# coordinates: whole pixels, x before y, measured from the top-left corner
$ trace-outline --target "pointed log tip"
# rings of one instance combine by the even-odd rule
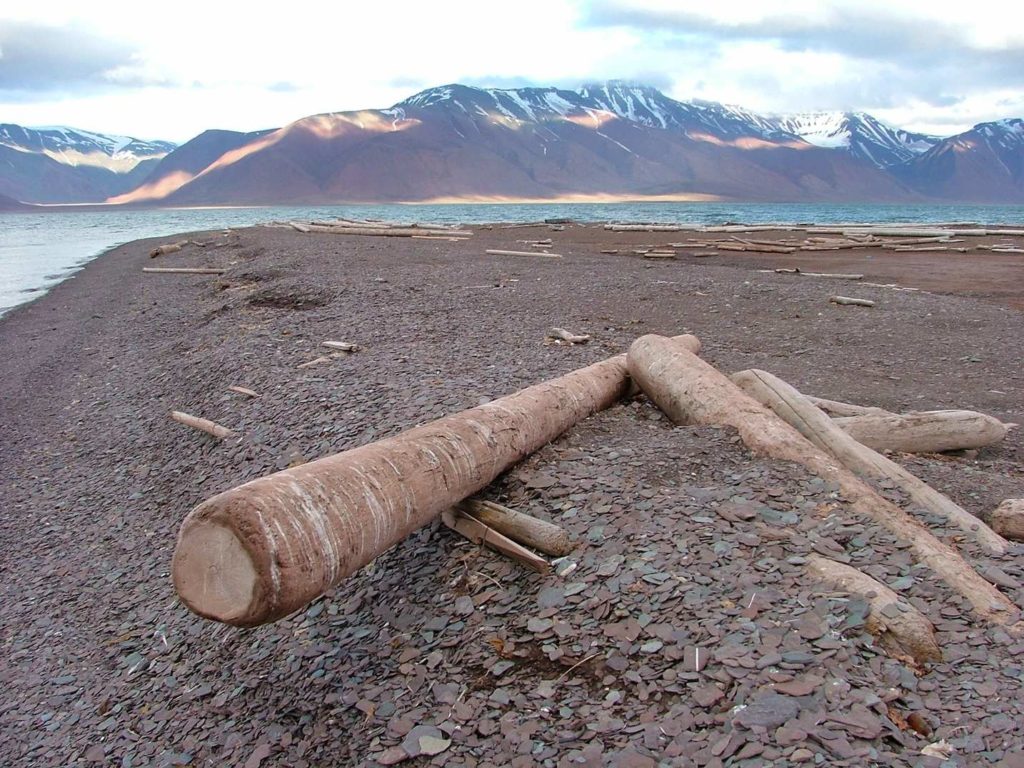
[[[235,532],[223,525],[202,521],[183,527],[173,558],[172,573],[174,585],[180,598],[190,610],[202,616],[222,622],[242,626],[250,624],[246,621],[256,597],[258,574],[250,555]]]

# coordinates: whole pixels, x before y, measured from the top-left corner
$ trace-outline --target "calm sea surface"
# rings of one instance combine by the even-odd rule
[[[72,277],[84,264],[114,246],[137,239],[184,232],[250,225],[278,220],[326,218],[372,218],[398,222],[467,223],[534,221],[557,217],[586,221],[672,222],[701,224],[742,223],[897,223],[975,222],[1021,226],[1024,221],[1024,206],[751,204],[687,203],[618,203],[604,204],[367,205],[96,212],[24,213],[0,214],[0,313],[37,297],[59,282]]]

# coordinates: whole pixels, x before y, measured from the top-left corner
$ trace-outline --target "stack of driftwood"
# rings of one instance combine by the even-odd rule
[[[300,609],[436,516],[456,532],[493,547],[538,571],[547,572],[551,563],[528,548],[560,558],[573,548],[568,535],[556,525],[489,503],[470,499],[506,470],[588,416],[641,390],[676,423],[727,425],[735,428],[749,449],[767,457],[800,463],[819,477],[837,484],[852,513],[869,518],[906,544],[917,560],[970,602],[979,618],[1024,635],[1019,610],[960,554],[907,512],[881,496],[867,481],[880,479],[903,490],[920,507],[947,520],[990,553],[1006,552],[1008,536],[1021,538],[1024,507],[1019,501],[1006,502],[992,518],[992,528],[880,452],[925,452],[979,448],[1002,440],[1008,427],[992,417],[963,410],[902,414],[808,397],[765,371],[749,370],[727,377],[699,358],[700,342],[692,336],[669,338],[650,335],[639,339],[622,354],[480,406],[403,432],[393,437],[279,472],[216,495],[192,511],[181,528],[173,563],[174,582],[181,599],[196,613],[229,624],[252,626],[276,620]],[[863,597],[871,607],[869,626],[891,653],[919,664],[942,658],[929,621],[907,601],[863,572],[818,555],[808,560],[808,576]]]

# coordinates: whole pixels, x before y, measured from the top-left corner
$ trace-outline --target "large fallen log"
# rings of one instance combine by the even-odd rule
[[[871,413],[836,418],[834,422],[859,443],[877,451],[888,450],[907,453],[925,453],[982,448],[1000,442],[1007,433],[1007,426],[995,418],[981,413],[964,410],[941,410],[902,414],[882,413]]]
[[[866,628],[890,654],[910,656],[918,664],[941,661],[942,653],[935,638],[933,625],[920,611],[907,602],[900,599],[898,594],[875,579],[852,567],[811,553],[807,558],[807,570],[815,578],[835,588],[862,597],[868,604],[870,609],[865,621]]]
[[[945,518],[974,538],[989,551],[999,554],[1006,552],[1008,542],[989,528],[985,523],[894,462],[856,440],[793,387],[768,372],[757,370],[748,370],[734,374],[731,379],[748,395],[771,410],[816,446],[837,459],[848,469],[862,477],[890,480],[907,493],[917,504]]]
[[[950,588],[970,601],[978,615],[995,624],[1010,625],[1014,633],[1024,632],[1018,622],[1019,610],[1000,592],[977,573],[956,550],[936,538],[927,528],[881,496],[772,412],[748,396],[721,373],[670,339],[649,334],[632,343],[627,357],[629,373],[642,389],[674,422],[734,426],[746,446],[756,453],[777,459],[799,463],[824,480],[837,483],[855,513],[868,517],[908,544],[918,561],[930,567]]]
[[[174,584],[183,602],[199,615],[239,626],[252,626],[273,621],[299,609],[448,508],[486,487],[501,473],[584,418],[617,402],[629,389],[625,355],[620,355],[452,416],[445,417],[390,438],[270,475],[224,492],[199,505],[188,515],[180,530],[172,565]],[[681,336],[680,348],[699,350],[699,340]]]

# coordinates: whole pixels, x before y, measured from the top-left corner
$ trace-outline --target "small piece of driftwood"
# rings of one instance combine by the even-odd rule
[[[838,305],[846,305],[868,307],[875,307],[875,302],[871,300],[834,295],[829,298],[829,301]]]
[[[547,334],[547,338],[566,342],[570,344],[583,344],[588,343],[591,339],[590,334],[575,334],[564,329],[556,327],[552,327]]]
[[[878,639],[880,646],[893,655],[910,657],[919,664],[942,661],[942,653],[937,643],[932,623],[916,608],[882,583],[853,567],[810,553],[807,557],[807,570],[814,578],[832,587],[861,597],[869,604],[869,611],[864,624],[868,631]]]
[[[145,273],[170,274],[204,274],[217,275],[224,274],[226,270],[218,268],[164,268],[146,267],[141,270]]]
[[[474,543],[485,545],[531,569],[543,574],[550,572],[551,567],[548,561],[471,516],[457,510],[448,509],[440,516],[444,525]]]
[[[254,398],[258,397],[258,393],[251,389],[235,385],[227,386],[228,391],[245,396],[250,398]]]
[[[468,499],[458,504],[458,509],[498,532],[520,543],[531,547],[546,554],[557,557],[568,555],[574,547],[567,532],[560,526],[490,501],[474,499]]]
[[[562,255],[548,252],[521,251],[498,249],[488,249],[484,252],[489,255],[520,256],[533,256],[551,258],[562,258]]]
[[[198,417],[179,411],[170,411],[170,417],[177,422],[203,432],[219,439],[224,439],[234,434],[233,431],[212,421]]]
[[[328,341],[321,342],[321,346],[344,353],[352,353],[359,352],[362,348],[360,345],[346,342],[328,340]]]

